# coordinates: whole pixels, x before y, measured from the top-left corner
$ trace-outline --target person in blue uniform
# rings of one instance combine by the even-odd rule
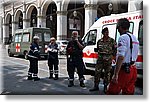
[[[53,73],[55,75],[54,80],[57,80],[58,78],[58,66],[59,62],[58,57],[58,45],[56,44],[56,40],[53,36],[50,40],[50,44],[48,46],[48,50],[47,48],[48,52],[48,60],[49,72],[50,74],[49,79],[53,78]]]
[[[66,49],[67,51],[67,69],[69,77],[69,82],[68,87],[70,87],[74,86],[74,76],[75,68],[77,68],[77,72],[79,77],[80,85],[81,87],[85,87],[84,80],[84,66],[82,56],[83,55],[82,51],[84,47],[84,45],[80,39],[78,37],[78,33],[77,31],[73,31],[72,34],[72,40],[70,41],[69,42]]]
[[[32,80],[36,81],[40,80],[40,79],[37,74],[38,74],[38,61],[40,58],[40,54],[39,47],[38,42],[39,44],[39,37],[38,36],[34,36],[33,39],[33,43],[31,43],[30,48],[28,55],[30,66],[29,64],[28,76],[27,80]]]

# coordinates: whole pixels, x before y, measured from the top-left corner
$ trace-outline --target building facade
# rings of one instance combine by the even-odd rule
[[[0,0],[0,39],[3,43],[7,43],[12,37],[15,32],[16,29],[22,29],[32,27],[46,27],[50,28],[52,32],[52,36],[56,37],[58,40],[67,39],[71,38],[71,32],[75,30],[78,31],[80,36],[82,37],[89,28],[98,18],[112,14],[116,14],[121,13],[134,11],[142,9],[142,0],[129,0],[125,1],[119,0],[21,0]]]

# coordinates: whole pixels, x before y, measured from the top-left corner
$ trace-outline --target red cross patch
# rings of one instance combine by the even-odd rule
[[[16,43],[16,52],[20,52],[20,43]]]

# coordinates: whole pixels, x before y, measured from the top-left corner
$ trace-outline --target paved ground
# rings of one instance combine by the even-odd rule
[[[60,56],[59,61],[60,59],[59,72],[59,80],[48,79],[48,71],[47,62],[48,61],[44,60],[39,61],[39,76],[41,79],[41,80],[36,82],[32,81],[26,80],[27,76],[28,66],[28,61],[23,59],[24,58],[12,57],[8,57],[6,53],[6,50],[2,49],[2,58],[0,62],[2,63],[2,70],[0,70],[2,72],[3,82],[2,93],[0,94],[43,94],[57,94],[74,95],[78,94],[89,95],[104,95],[103,91],[103,86],[102,81],[99,85],[100,89],[100,91],[94,92],[89,92],[89,90],[93,85],[93,76],[89,75],[85,75],[86,80],[85,81],[86,86],[85,88],[81,88],[79,85],[78,77],[76,73],[75,75],[76,79],[75,80],[75,86],[70,88],[70,87],[67,86],[68,82],[68,77],[66,69],[66,60],[64,56]],[[143,89],[138,87],[136,87],[136,91],[135,93],[136,95],[140,95],[143,93]]]

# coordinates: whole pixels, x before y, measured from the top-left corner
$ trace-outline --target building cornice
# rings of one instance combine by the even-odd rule
[[[85,4],[84,7],[86,10],[92,10],[90,9],[94,10],[97,10],[98,6],[97,4]]]

